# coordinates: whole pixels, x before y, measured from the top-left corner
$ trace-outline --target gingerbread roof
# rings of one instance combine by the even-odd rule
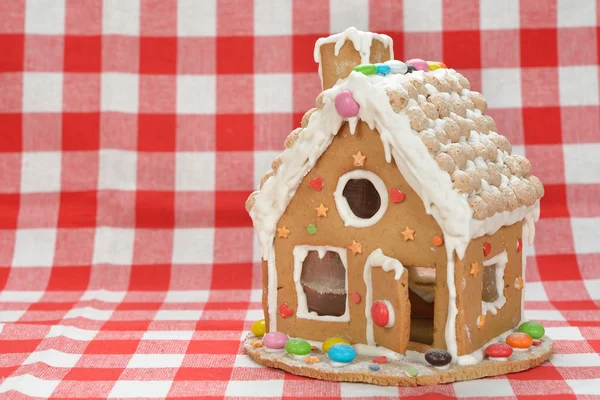
[[[349,122],[352,133],[359,119],[378,130],[384,146],[387,161],[394,159],[400,171],[423,201],[427,212],[432,214],[444,232],[446,243],[451,244],[460,255],[472,238],[493,233],[503,225],[509,225],[524,219],[535,221],[539,215],[539,200],[545,191],[539,179],[530,173],[531,165],[525,157],[513,155],[509,141],[498,133],[494,120],[486,114],[487,102],[481,94],[471,90],[467,79],[452,69],[439,68],[433,71],[415,71],[405,74],[371,75],[355,72],[332,88],[324,91],[317,97],[316,106],[305,114],[300,127],[292,132],[284,142],[286,150],[272,162],[272,170],[264,175],[258,191],[251,194],[246,205],[259,233],[265,259],[278,219],[283,213],[299,184],[331,142],[343,123]],[[343,91],[349,91],[360,108],[356,117],[345,118],[339,115],[335,106],[336,96]]]

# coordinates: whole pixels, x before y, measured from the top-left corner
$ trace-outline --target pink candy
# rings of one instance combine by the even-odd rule
[[[283,349],[287,340],[288,340],[288,336],[281,332],[270,332],[263,336],[263,343],[265,347],[269,349],[276,350]]]
[[[410,64],[414,66],[417,70],[428,71],[429,71],[429,66],[427,62],[421,59],[412,59],[405,62],[408,64]]]
[[[354,99],[352,93],[349,91],[342,91],[336,96],[335,101],[335,106],[337,111],[339,115],[345,118],[355,117],[359,112],[360,106]]]

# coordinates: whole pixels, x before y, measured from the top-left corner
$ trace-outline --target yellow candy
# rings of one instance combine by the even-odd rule
[[[430,71],[436,70],[442,68],[447,68],[445,64],[441,62],[429,61],[427,61],[428,66]]]
[[[266,332],[266,329],[265,320],[263,319],[257,321],[252,325],[251,330],[251,331],[255,336],[260,337],[264,336]]]
[[[327,353],[330,347],[336,344],[342,343],[350,345],[351,344],[348,340],[341,338],[337,337],[333,337],[333,338],[328,339],[322,344],[322,348],[325,353]]]

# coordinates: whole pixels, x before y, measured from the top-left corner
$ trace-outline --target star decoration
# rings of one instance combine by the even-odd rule
[[[329,209],[322,204],[320,204],[320,206],[314,209],[316,210],[318,215],[317,216],[319,217],[324,216],[322,217],[327,217],[327,212]]]
[[[482,329],[484,328],[485,324],[485,315],[481,316],[479,316],[477,320],[477,328]]]
[[[410,229],[407,225],[405,229],[405,230],[400,233],[404,236],[404,241],[414,240],[414,236],[415,230]]]
[[[364,166],[365,160],[366,160],[366,156],[363,155],[361,151],[360,150],[357,154],[353,155],[354,161],[354,166],[360,167]]]
[[[473,277],[474,276],[479,272],[479,265],[477,261],[476,261],[472,263],[471,262],[470,273]]]
[[[523,280],[521,276],[518,276],[515,281],[515,288],[519,290],[523,289],[524,285]]]
[[[278,235],[277,236],[277,237],[282,238],[287,238],[290,232],[291,231],[287,229],[285,225],[281,228],[277,228]]]
[[[354,255],[358,254],[362,254],[362,245],[359,243],[353,240],[352,243],[352,245],[347,247],[348,249],[352,251]]]

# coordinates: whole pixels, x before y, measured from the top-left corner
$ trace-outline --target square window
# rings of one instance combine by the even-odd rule
[[[151,37],[140,37],[140,74],[175,74],[177,70],[177,39],[173,37],[169,38]]]
[[[93,150],[99,150],[99,143],[100,117],[99,113],[65,113],[62,114],[62,149],[66,151]]]
[[[596,20],[597,12],[595,0],[580,0],[575,3],[569,0],[557,0],[557,27],[573,27],[596,26]]]
[[[64,66],[65,72],[100,72],[101,68],[101,36],[82,36],[66,35],[64,45]]]
[[[66,11],[66,21],[65,25],[67,34],[76,35],[100,35],[102,30],[102,0],[67,0]]]
[[[215,149],[216,143],[215,115],[193,115],[177,114],[177,128],[176,151],[210,151]]]
[[[503,250],[503,252],[483,262],[482,289],[482,315],[486,315],[488,311],[495,315],[497,311],[503,307],[506,302],[506,298],[504,294],[505,283],[504,280],[504,273],[508,260],[507,252]],[[510,286],[511,282],[508,283]]]
[[[292,112],[292,74],[254,74],[254,113],[260,113]]]
[[[0,86],[2,89],[0,92],[0,113],[21,113],[25,111],[23,100],[23,73],[4,73],[0,75]]]
[[[236,151],[253,150],[253,132],[254,120],[252,114],[218,114],[216,117],[216,131],[217,135],[216,142],[216,147],[218,151]]]
[[[136,229],[134,248],[134,255],[133,264],[137,265],[166,264],[170,264],[173,248],[173,234],[171,230],[167,229]]]
[[[560,108],[558,107],[546,107],[542,108],[537,107],[533,108],[523,108],[523,121],[526,144],[559,144],[562,142]]]
[[[144,191],[138,190],[136,193],[136,227],[141,228],[173,228],[174,224],[174,192],[168,191],[163,192],[153,191]]]
[[[144,100],[140,104],[140,113],[157,114],[173,114],[176,110],[177,77],[173,75],[140,75],[140,98]]]
[[[0,73],[7,72],[18,72],[23,71],[24,53],[24,35],[6,34],[0,34],[0,54],[3,54],[3,60],[0,64]]]
[[[177,114],[214,114],[216,111],[216,77],[213,75],[177,75]]]
[[[555,67],[558,63],[557,40],[557,34],[556,29],[522,29],[520,33],[521,63],[522,67]]]
[[[493,30],[487,31],[485,30],[480,32],[481,38],[481,66],[485,68],[516,67],[520,66],[520,61],[519,30]]]
[[[254,190],[253,180],[254,181],[253,171],[250,167],[253,162],[253,156],[252,152],[245,152],[218,152],[218,159],[216,163],[216,190],[226,190],[230,189],[243,190]],[[203,171],[211,171],[206,169]]]
[[[202,0],[200,3],[196,0],[179,0],[177,4],[177,36],[181,37],[196,36],[216,36],[216,0]]]
[[[104,35],[116,34],[119,35],[139,35],[140,31],[139,20],[140,22],[140,0],[132,0],[128,1],[116,0],[104,0],[102,12],[102,29]]]
[[[594,105],[599,105],[598,90],[582,90],[582,88],[596,88],[598,85],[598,66],[571,66],[569,67],[559,67],[559,79],[560,101],[560,105]]]
[[[273,2],[269,0],[255,0],[254,5],[254,35],[258,36],[263,35],[271,36],[290,35],[292,32],[292,2]],[[336,30],[332,28],[333,32]]]
[[[137,73],[139,69],[139,39],[136,37],[124,36],[106,35],[102,37],[102,71],[107,72],[118,72]]]
[[[480,68],[481,64],[480,43],[480,38],[479,31],[458,31],[456,32],[444,32],[443,35],[444,56],[443,60],[454,68],[458,69],[461,68]]]
[[[15,246],[12,264],[15,267],[49,267],[53,265],[56,236],[56,229],[19,229],[16,233]],[[35,251],[31,251],[34,247]]]
[[[170,152],[140,152],[137,157],[138,161],[137,170],[137,188],[143,190],[165,190],[172,191],[175,187],[175,155],[178,153]]]
[[[46,192],[56,192],[60,190],[61,160],[61,156],[60,152],[24,152],[22,156],[21,185],[21,193]]]
[[[254,71],[257,73],[286,73],[292,70],[292,36],[257,36],[254,42]]]
[[[22,147],[25,152],[44,151],[58,151],[61,147],[61,131],[62,127],[61,116],[59,113],[29,113],[22,116],[22,124],[23,128],[22,135]]]
[[[152,151],[169,152],[175,150],[176,136],[176,116],[173,114],[139,114],[138,119],[138,151]]]
[[[187,228],[210,227],[214,226],[214,193],[210,192],[187,192],[175,191],[175,225],[180,228]]]
[[[138,76],[134,74],[116,73],[102,73],[101,106],[101,111],[116,111],[134,113],[138,113]]]
[[[66,151],[62,153],[62,157],[61,191],[95,191],[98,189],[99,159],[99,155],[97,151]]]
[[[544,67],[542,68],[522,68],[521,73],[522,101],[524,107],[534,107],[559,106],[558,72],[555,67]]]
[[[88,269],[92,262],[94,245],[94,228],[84,229],[58,229],[54,261],[54,265],[66,265],[68,266],[85,265]]]
[[[141,36],[144,37],[177,36],[177,1],[151,0],[145,0],[141,2]]]
[[[311,56],[314,52],[315,42],[322,36],[318,34],[303,35],[295,34],[292,37],[292,58],[293,72],[296,73],[300,72],[303,73],[311,73],[314,79],[314,74],[317,70],[317,66],[314,61],[313,57]],[[261,45],[263,43],[257,42]],[[263,50],[262,46],[260,50]]]
[[[60,73],[50,73],[28,72],[23,74],[23,112],[58,112],[62,110],[63,80],[63,75]]]
[[[108,189],[135,190],[136,186],[136,174],[137,156],[136,152],[116,150],[103,150],[100,150],[100,167],[98,189]]]
[[[182,264],[209,264],[213,263],[214,229],[210,228],[183,229],[179,228],[174,230],[173,247],[173,263]]]
[[[177,191],[215,191],[215,152],[180,152],[175,153],[176,162],[175,175],[175,186]]]
[[[404,2],[403,24],[404,30],[406,32],[433,32],[442,30],[442,0],[425,0],[418,3],[412,2]]]
[[[217,75],[228,74],[253,74],[253,64],[254,44],[253,37],[223,37],[219,36],[217,39]]]
[[[64,0],[27,0],[26,4],[25,25],[25,32],[28,34],[36,34],[59,35],[64,33],[65,19],[65,5]]]
[[[3,182],[0,186],[0,193],[14,193],[21,192],[20,184],[22,169],[22,153],[0,153],[0,182]]]
[[[480,25],[482,30],[496,30],[517,29],[520,27],[519,22],[519,0],[505,0],[501,2],[494,0],[482,0],[480,3]]]
[[[131,276],[128,290],[133,291],[165,291],[168,289],[170,277],[170,265],[153,264],[155,265],[133,265],[131,271]]]
[[[134,229],[130,229],[107,227],[98,227],[96,230],[94,243],[93,264],[99,264],[104,263],[126,265],[131,264],[133,259],[134,237]]]
[[[600,171],[600,157],[597,156],[600,154],[600,143],[588,143],[586,144],[564,144],[563,149],[565,161],[565,172],[566,182],[570,184],[576,183],[587,184],[585,183],[600,184],[600,177],[597,172]]]
[[[64,86],[63,111],[68,112],[98,112],[100,107],[101,87],[101,80],[99,74],[74,73],[64,74]]]
[[[220,75],[217,77],[216,102],[217,100],[216,110],[218,114],[249,114],[254,112],[254,81],[252,75]]]
[[[138,119],[137,115],[114,112],[103,112],[100,116],[100,145],[102,149],[137,150],[137,145]]]
[[[2,126],[3,134],[2,141],[0,141],[0,153],[9,152],[22,152],[22,114],[0,114],[0,126]]]
[[[25,71],[50,72],[62,72],[64,63],[64,36],[28,35],[25,37],[24,50],[24,65],[23,67]]]
[[[563,28],[558,30],[558,49],[559,65],[563,66],[582,65],[596,65],[598,58],[598,52],[596,28]]]
[[[216,71],[216,38],[178,37],[177,74],[214,74]]]
[[[59,193],[54,192],[52,193],[35,193],[21,194],[19,210],[17,223],[19,228],[56,228],[60,201]]]
[[[516,68],[490,68],[482,70],[482,92],[488,101],[489,108],[502,108],[521,107],[521,78],[520,69]]]
[[[250,193],[249,191],[217,191],[215,194],[215,227],[241,227],[252,226],[252,221],[245,209],[245,203]]]
[[[349,7],[347,2],[344,0],[330,0],[329,7],[330,31],[333,32],[342,32],[350,26],[353,26],[360,30],[367,31],[369,30],[369,0],[356,0],[352,2],[352,6]]]
[[[219,0],[216,14],[217,20],[217,32],[218,36],[248,36],[251,38],[254,32],[253,27],[254,2],[250,2],[245,0]],[[231,12],[230,10],[236,10],[235,12]]]
[[[20,199],[20,195],[15,193],[16,194],[0,194],[0,230],[15,230],[17,227],[17,221],[19,214]]]
[[[296,314],[297,318],[323,319],[329,321],[344,322],[349,321],[349,312],[347,290],[348,285],[347,260],[347,250],[342,248],[303,246],[296,246],[293,251],[294,261],[294,281],[298,301]],[[269,297],[276,295],[273,293],[269,293]]]
[[[85,191],[81,192],[60,192],[60,204],[58,226],[62,228],[95,227],[96,223],[97,197],[95,191]]]

